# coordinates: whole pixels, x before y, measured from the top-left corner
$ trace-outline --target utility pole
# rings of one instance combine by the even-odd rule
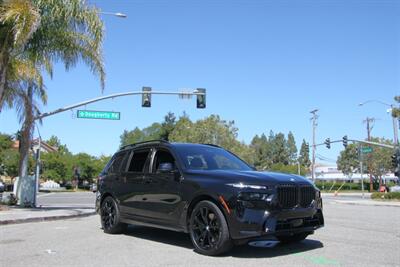
[[[367,117],[363,122],[366,123],[367,127],[367,140],[370,141],[371,141],[371,133],[375,119]],[[370,170],[370,166],[369,162],[371,157],[368,154],[367,169],[369,173],[370,179],[370,192],[374,191],[373,190],[373,180],[372,175]]]
[[[362,198],[364,198],[364,187],[363,170],[363,163],[362,146],[363,148],[362,143],[359,143],[358,146],[359,157],[360,171],[361,180],[362,192]]]
[[[311,117],[312,123],[312,128],[313,126],[312,135],[312,171],[312,179],[314,182],[315,178],[315,163],[316,145],[316,131],[318,115],[317,116],[318,109],[316,109],[310,112],[310,113],[314,114],[313,115],[312,119]]]

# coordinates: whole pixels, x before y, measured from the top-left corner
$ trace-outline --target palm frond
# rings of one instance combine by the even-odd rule
[[[13,36],[13,40],[14,46],[23,47],[27,43],[30,38],[40,25],[40,15],[38,9],[33,5],[31,1],[27,0],[6,0],[1,3],[0,8],[0,24],[7,25],[8,30],[12,32]]]

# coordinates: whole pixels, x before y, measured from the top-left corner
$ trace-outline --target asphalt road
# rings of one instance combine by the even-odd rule
[[[400,255],[399,251],[400,241],[400,208],[338,204],[329,200],[324,203],[326,227],[320,230],[301,243],[289,245],[274,244],[270,247],[259,247],[243,246],[234,248],[231,252],[224,256],[216,257],[207,257],[194,253],[188,235],[164,230],[133,226],[124,235],[106,235],[101,230],[98,216],[59,221],[2,226],[0,230],[0,262],[10,266],[242,266],[382,266],[400,266]]]

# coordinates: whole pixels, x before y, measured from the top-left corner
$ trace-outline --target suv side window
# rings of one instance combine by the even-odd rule
[[[128,172],[144,172],[144,169],[148,156],[150,150],[143,150],[141,151],[134,151],[133,154],[129,167]]]
[[[171,153],[165,150],[158,150],[155,155],[154,160],[152,171],[153,173],[157,173],[158,168],[161,163],[171,163],[175,169],[176,167],[176,165],[175,160]]]
[[[120,170],[122,163],[122,162],[124,158],[127,153],[126,152],[122,152],[124,153],[117,154],[114,159],[111,165],[108,170],[109,173],[118,173]]]

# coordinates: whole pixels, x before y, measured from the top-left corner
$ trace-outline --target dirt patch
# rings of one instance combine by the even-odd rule
[[[8,211],[9,209],[10,208],[6,205],[1,205],[0,203],[0,212],[3,211]]]

